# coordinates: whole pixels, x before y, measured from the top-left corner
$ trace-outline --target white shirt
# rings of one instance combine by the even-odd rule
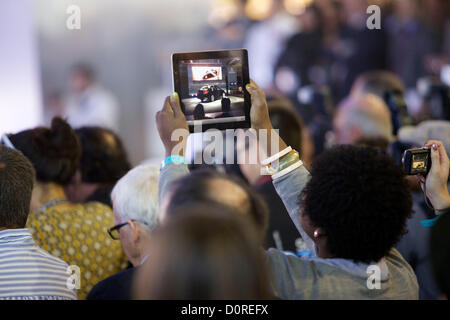
[[[119,124],[118,122],[120,109],[116,98],[108,91],[97,85],[93,85],[87,89],[81,94],[74,96],[69,99],[65,113],[67,120],[72,127],[77,128],[84,126],[99,126],[109,128],[117,131]]]

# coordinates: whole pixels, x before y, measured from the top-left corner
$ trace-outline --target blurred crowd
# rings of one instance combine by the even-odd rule
[[[278,129],[280,150],[290,150],[279,157],[280,166],[274,175],[261,175],[261,164],[209,165],[187,165],[185,148],[174,157],[170,136],[174,129],[188,128],[176,94],[154,104],[163,106],[156,116],[157,128],[167,156],[159,168],[145,162],[133,168],[125,146],[117,132],[120,108],[114,95],[100,84],[92,67],[84,63],[73,66],[70,80],[71,92],[69,100],[57,93],[47,99],[49,125],[2,136],[0,147],[0,298],[17,299],[399,299],[447,299],[450,294],[450,220],[449,170],[450,138],[450,2],[443,0],[401,0],[376,2],[381,8],[381,29],[370,30],[366,25],[368,0],[316,0],[306,1],[303,10],[295,16],[287,12],[282,1],[272,1],[265,19],[250,24],[243,42],[249,53],[250,75],[254,81],[245,88],[252,96],[252,128],[257,129]],[[405,176],[402,170],[402,156],[405,150],[423,146],[430,148],[431,168],[426,177]],[[78,266],[80,278],[68,287],[66,267]],[[379,278],[372,289],[367,285],[371,267],[377,268]],[[249,154],[252,145],[237,145],[234,152]],[[245,21],[238,19],[220,27],[225,30]]]

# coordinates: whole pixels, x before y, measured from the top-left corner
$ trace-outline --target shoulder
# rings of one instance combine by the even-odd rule
[[[126,300],[131,299],[131,293],[132,281],[136,268],[130,268],[125,270],[111,276],[97,283],[92,289],[88,295],[86,299],[89,300]]]
[[[113,212],[111,208],[107,205],[97,201],[91,201],[85,203],[77,204],[78,207],[76,209],[86,214],[95,216],[98,220],[101,217],[111,219],[113,218]]]
[[[397,249],[392,248],[389,253],[385,256],[385,260],[389,271],[390,278],[394,281],[402,282],[402,286],[407,286],[417,291],[418,293],[418,285],[417,278],[414,271],[410,265],[403,257]]]
[[[45,250],[37,246],[33,249],[36,250],[34,251],[38,253],[50,263],[54,265],[55,268],[58,268],[65,271],[63,272],[66,272],[67,271],[69,266],[66,262],[59,258],[51,254]]]

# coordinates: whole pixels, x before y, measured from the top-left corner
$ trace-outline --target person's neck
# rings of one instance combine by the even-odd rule
[[[65,192],[63,186],[52,182],[47,183],[37,182],[34,187],[33,192],[31,204],[31,211],[34,212],[38,210],[44,205],[54,200],[61,199],[68,199]]]

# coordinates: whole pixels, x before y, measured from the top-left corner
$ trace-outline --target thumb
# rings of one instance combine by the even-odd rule
[[[252,100],[252,104],[259,105],[264,104],[265,100],[265,95],[263,91],[251,80],[251,83],[246,85],[246,88],[249,93],[250,93]]]
[[[439,170],[441,164],[440,161],[440,157],[438,148],[436,144],[433,144],[431,147],[431,167],[430,171],[436,172],[436,174]]]
[[[178,117],[183,115],[181,108],[179,96],[177,92],[174,92],[172,96],[171,95],[170,100],[173,112],[174,112],[175,117]]]

